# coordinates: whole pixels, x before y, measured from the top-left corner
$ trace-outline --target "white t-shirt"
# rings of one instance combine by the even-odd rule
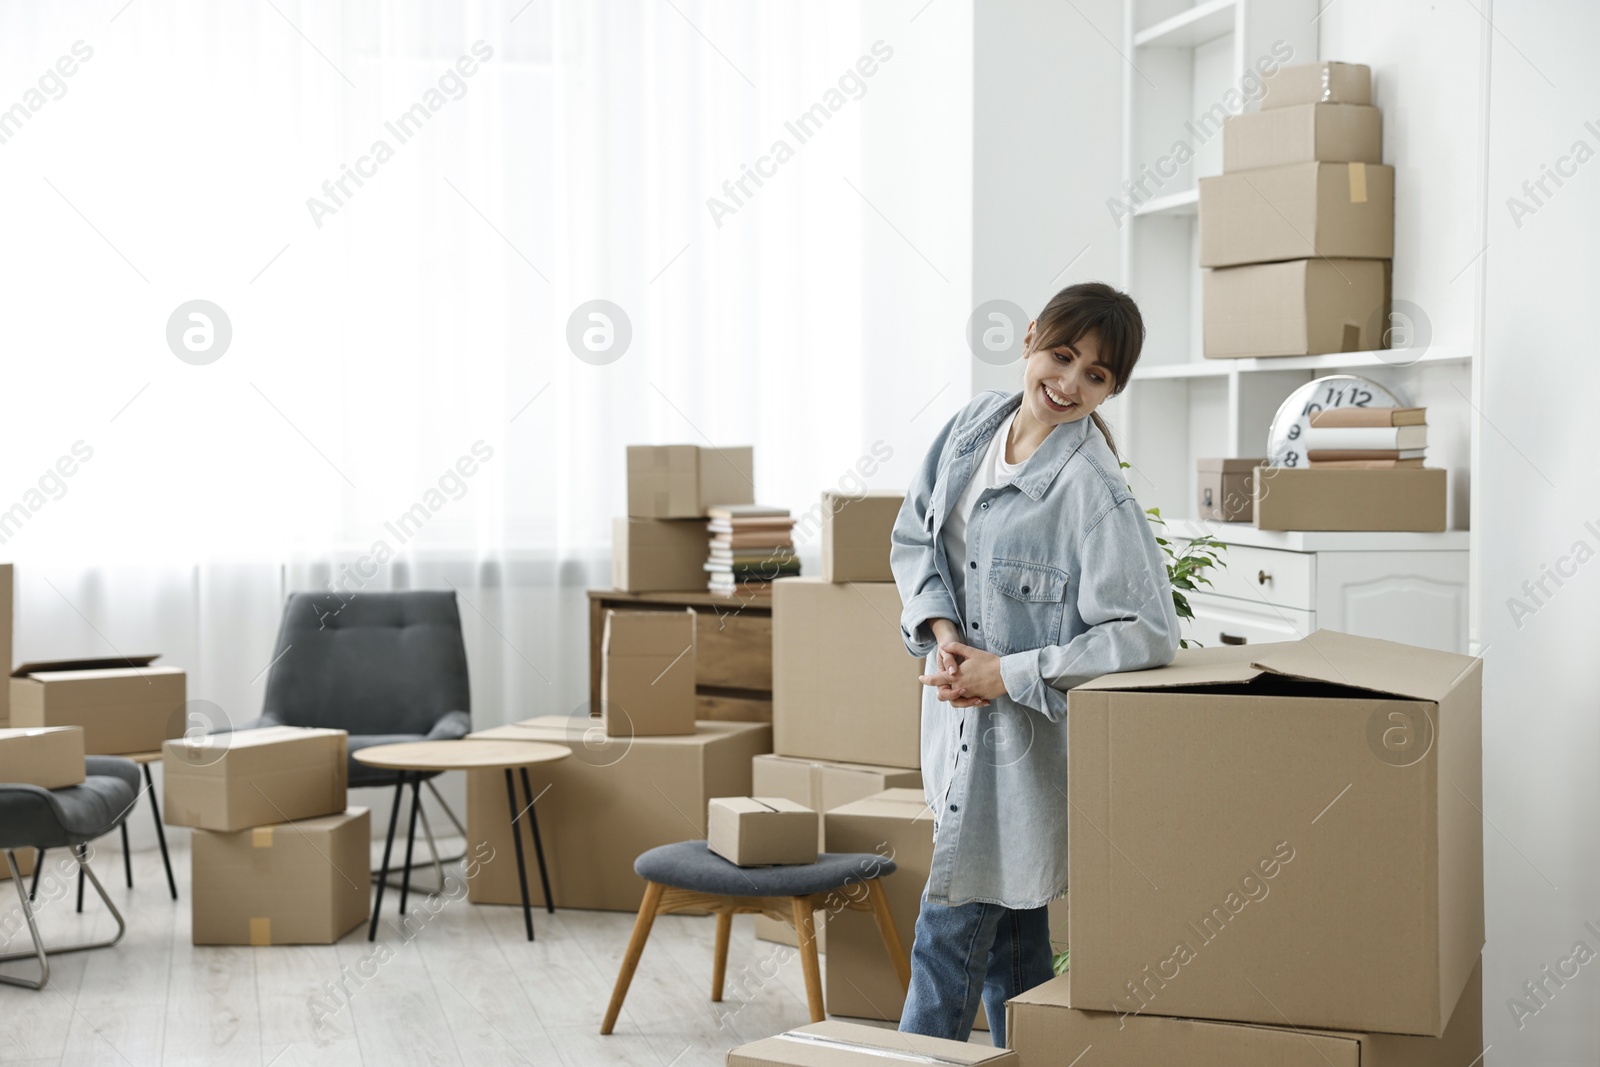
[[[966,545],[966,532],[968,521],[980,495],[987,489],[1008,485],[1024,464],[1008,463],[1005,458],[1006,445],[1016,415],[1014,411],[997,429],[967,485],[944,519],[941,534],[950,568],[954,594],[958,608],[966,614],[964,597],[967,572]]]

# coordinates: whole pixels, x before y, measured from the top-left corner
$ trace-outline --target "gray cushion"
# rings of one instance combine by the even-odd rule
[[[760,867],[740,867],[710,851],[704,839],[655,847],[639,856],[634,865],[636,873],[646,880],[689,891],[732,896],[797,896],[830,891],[895,872],[894,861],[871,853],[821,853],[813,864]]]
[[[22,784],[0,784],[0,849],[33,848],[57,848],[84,844],[116,828],[133,807],[140,792],[140,771],[132,761],[118,757],[91,756],[86,758],[86,781],[80,785],[53,790]]]

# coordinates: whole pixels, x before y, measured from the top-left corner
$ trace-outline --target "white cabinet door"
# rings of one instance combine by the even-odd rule
[[[1469,644],[1467,552],[1324,552],[1318,554],[1316,605],[1320,624],[1334,630],[1465,654]]]
[[[1185,622],[1182,635],[1193,644],[1197,639],[1205,648],[1222,644],[1252,644],[1298,640],[1316,630],[1316,616],[1313,612],[1281,607],[1257,601],[1248,601],[1206,593],[1190,593],[1187,598],[1196,618]]]

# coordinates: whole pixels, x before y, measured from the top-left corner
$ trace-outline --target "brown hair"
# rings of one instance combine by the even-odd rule
[[[1068,286],[1052,297],[1038,316],[1034,339],[1029,353],[1073,345],[1090,332],[1097,334],[1100,361],[1113,376],[1113,397],[1125,388],[1139,359],[1145,337],[1145,328],[1137,305],[1128,295],[1104,283],[1088,282]],[[1111,431],[1097,411],[1090,416],[1114,454],[1119,458]]]

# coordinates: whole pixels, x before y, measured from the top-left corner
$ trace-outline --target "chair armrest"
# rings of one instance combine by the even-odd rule
[[[431,741],[438,740],[454,740],[464,738],[471,730],[471,721],[468,713],[461,711],[450,711],[440,718],[429,732],[426,739]]]

